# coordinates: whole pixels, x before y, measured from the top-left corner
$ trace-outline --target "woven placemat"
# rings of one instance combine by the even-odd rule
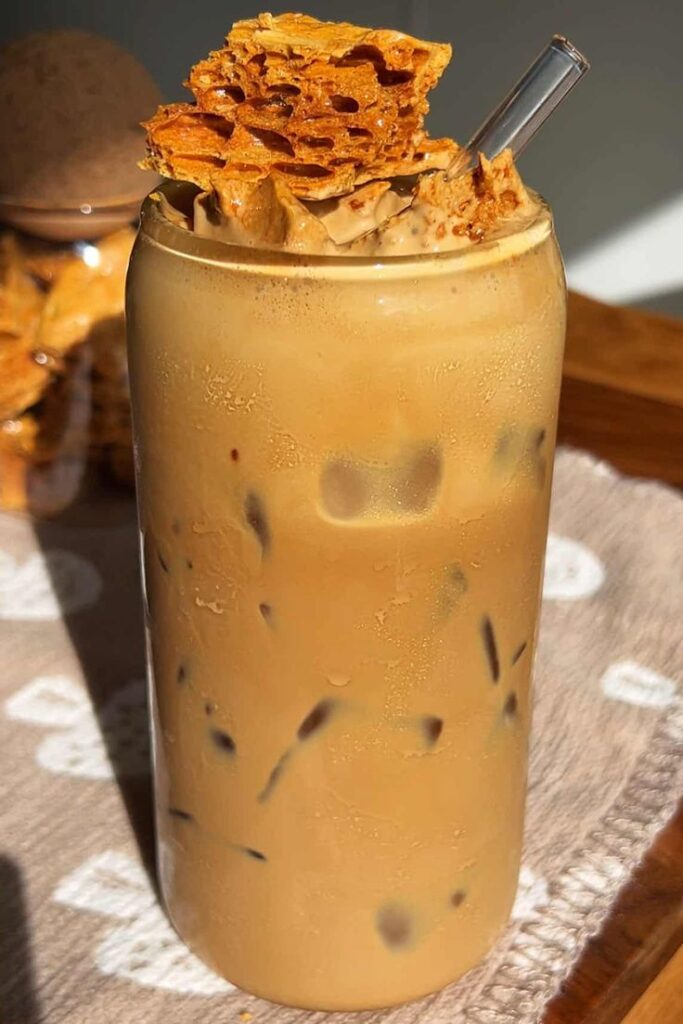
[[[683,781],[683,717],[680,624],[683,619],[683,500],[663,486],[624,479],[587,456],[564,451],[557,458],[540,643],[535,672],[536,700],[524,866],[513,921],[490,957],[458,984],[416,1004],[382,1012],[324,1015],[284,1009],[243,994],[205,969],[176,938],[157,903],[153,882],[150,786],[135,522],[132,503],[121,502],[98,509],[96,526],[31,525],[19,519],[0,516],[0,779],[0,1018],[4,1024],[174,1024],[182,1022],[280,1024],[330,1017],[396,1024],[533,1024],[608,913],[616,894],[676,806]]]

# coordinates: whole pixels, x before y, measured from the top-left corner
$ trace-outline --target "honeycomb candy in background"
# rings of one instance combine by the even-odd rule
[[[99,241],[94,267],[88,264],[76,250],[69,252],[6,232],[0,238],[0,508],[54,516],[73,500],[88,464],[110,469],[116,479],[128,484],[133,482],[130,416],[123,313],[125,276],[135,230],[125,228]]]

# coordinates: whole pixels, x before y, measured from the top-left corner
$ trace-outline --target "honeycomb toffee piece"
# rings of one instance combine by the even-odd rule
[[[533,216],[539,207],[521,183],[509,150],[489,161],[481,154],[476,167],[451,179],[447,173],[461,149],[452,139],[430,139],[424,121],[429,108],[427,94],[438,81],[452,54],[448,45],[423,42],[399,32],[330,23],[299,14],[265,15],[235,24],[223,47],[193,68],[187,83],[196,102],[165,105],[146,123],[148,155],[143,165],[171,178],[194,183],[199,189],[192,218],[175,210],[162,194],[158,199],[167,218],[200,235],[237,245],[307,254],[364,256],[397,255],[454,250],[492,237],[511,220]]]
[[[347,23],[327,23],[302,14],[265,15],[235,24],[223,47],[193,68],[187,83],[197,102],[161,106],[147,125],[149,154],[145,165],[168,177],[191,181],[208,191],[235,177],[256,182],[275,172],[283,176],[294,195],[307,199],[322,199],[352,190],[355,186],[374,179],[410,174],[451,161],[458,147],[450,140],[429,140],[423,122],[429,106],[426,98],[450,60],[451,46],[424,42],[397,31],[364,29]]]

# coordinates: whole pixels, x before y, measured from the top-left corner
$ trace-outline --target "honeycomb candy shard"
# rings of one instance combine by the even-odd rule
[[[301,198],[320,199],[350,191],[357,185],[376,178],[416,172],[434,166],[434,142],[428,139],[423,124],[428,108],[427,96],[450,60],[451,46],[424,42],[395,31],[366,29],[343,23],[328,23],[303,15],[289,14],[276,17],[265,15],[235,24],[223,49],[214,52],[192,69],[188,83],[196,103],[162,106],[148,123],[148,156],[146,164],[168,177],[190,180],[207,191],[223,179],[239,175],[256,182],[275,172],[283,175],[292,191]],[[455,153],[455,143],[438,139],[436,145]]]

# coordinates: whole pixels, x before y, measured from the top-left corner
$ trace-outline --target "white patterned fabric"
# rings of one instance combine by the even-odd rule
[[[47,726],[53,730],[36,747],[36,759],[41,766],[50,772],[94,779],[110,779],[117,775],[147,775],[150,769],[149,732],[146,717],[146,687],[143,681],[132,681],[121,688],[95,713],[86,690],[68,677],[38,677],[14,694],[6,703],[5,708],[8,717],[34,725]]]
[[[77,612],[96,603],[100,595],[102,583],[100,575],[94,564],[69,551],[50,549],[42,553],[36,552],[21,561],[16,561],[7,550],[0,551],[0,619],[11,621],[53,621]]]
[[[149,881],[138,860],[112,850],[108,850],[91,858],[60,882],[54,893],[54,900],[68,907],[91,912],[113,921],[124,922],[106,930],[94,951],[94,961],[103,974],[124,978],[143,986],[199,995],[212,995],[232,991],[234,987],[208,970],[180,941],[159,906]]]

